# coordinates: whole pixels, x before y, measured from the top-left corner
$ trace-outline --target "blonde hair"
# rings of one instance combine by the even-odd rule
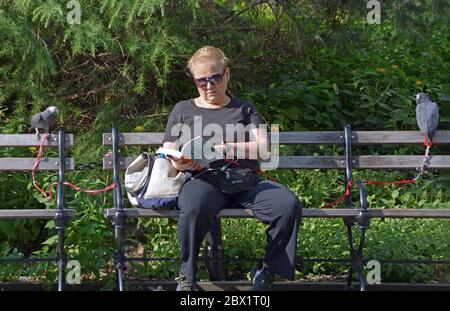
[[[204,46],[196,51],[189,60],[187,64],[187,69],[192,76],[192,69],[194,65],[203,62],[209,62],[217,64],[221,66],[223,70],[229,66],[230,62],[223,52],[223,51],[218,48],[211,46]]]

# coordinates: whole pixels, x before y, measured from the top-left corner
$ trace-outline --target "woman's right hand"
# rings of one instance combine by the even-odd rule
[[[197,162],[194,160],[187,161],[185,160],[179,160],[171,158],[170,160],[172,165],[177,171],[194,170],[197,166]]]

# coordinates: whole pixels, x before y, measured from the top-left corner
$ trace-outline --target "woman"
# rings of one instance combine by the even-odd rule
[[[269,290],[275,273],[287,279],[293,279],[296,253],[296,240],[301,214],[302,207],[297,197],[284,186],[272,181],[257,178],[250,190],[233,194],[226,194],[215,184],[208,179],[196,178],[197,161],[186,162],[171,159],[174,168],[179,171],[191,171],[194,178],[185,183],[179,193],[178,204],[180,210],[178,232],[181,256],[181,268],[177,290],[195,290],[197,270],[196,260],[204,238],[213,220],[222,208],[233,207],[250,208],[256,218],[268,226],[266,231],[267,239],[266,253],[262,262],[251,271],[253,290]],[[164,147],[178,150],[184,141],[194,138],[184,132],[192,133],[201,126],[204,137],[211,133],[208,129],[214,128],[215,136],[220,138],[214,148],[224,154],[227,159],[237,156],[237,166],[254,169],[259,168],[259,159],[267,159],[268,151],[268,138],[264,120],[251,103],[227,95],[227,85],[230,78],[229,60],[220,49],[208,45],[196,51],[189,61],[187,67],[194,80],[199,94],[197,98],[178,102],[172,111],[167,124],[163,142]],[[210,168],[217,168],[229,163],[222,160],[217,160],[210,163]],[[230,127],[236,131],[235,135],[229,135]],[[243,129],[251,125],[247,133],[242,133]],[[216,133],[221,131],[222,137]]]

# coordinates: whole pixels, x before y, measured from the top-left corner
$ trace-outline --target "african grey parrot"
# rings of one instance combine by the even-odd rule
[[[40,112],[32,116],[31,121],[31,128],[34,128],[36,132],[36,136],[39,141],[39,129],[43,129],[44,133],[49,133],[49,130],[54,127],[55,124],[58,111],[57,107],[53,106],[50,106],[47,108],[42,112]]]
[[[424,144],[427,148],[427,151],[432,145],[432,140],[437,128],[439,120],[439,112],[438,107],[436,103],[431,101],[429,97],[426,93],[418,93],[416,96],[416,104],[417,102],[416,111],[416,117],[418,126],[422,135],[424,135]]]

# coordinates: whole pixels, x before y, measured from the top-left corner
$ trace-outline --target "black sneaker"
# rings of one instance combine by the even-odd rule
[[[265,268],[260,268],[257,266],[251,270],[250,274],[253,285],[250,290],[253,291],[270,291],[273,283],[274,276],[270,271]]]
[[[179,277],[175,278],[175,279],[178,283],[176,290],[177,291],[194,291],[196,290],[195,283],[188,282],[184,274],[180,271]]]

